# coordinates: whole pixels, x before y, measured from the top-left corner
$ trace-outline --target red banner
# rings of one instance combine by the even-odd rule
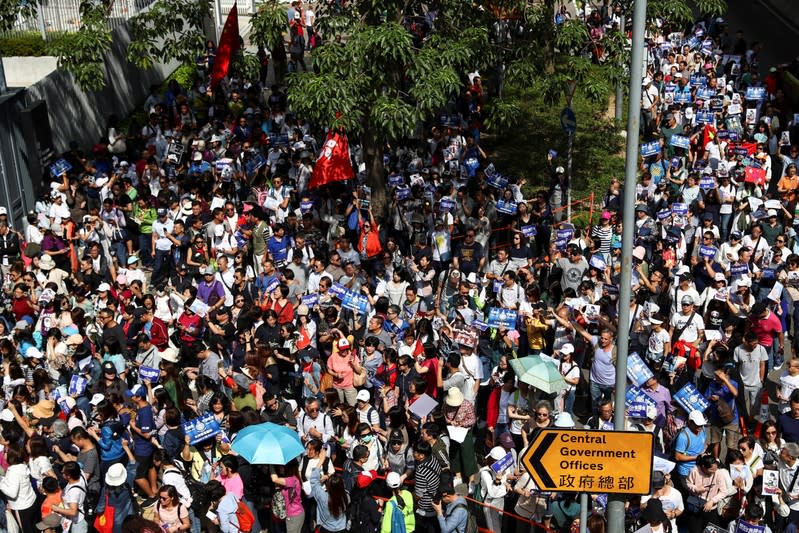
[[[214,62],[211,74],[211,87],[215,88],[218,84],[228,73],[231,61],[240,48],[241,39],[239,34],[237,4],[235,2],[228,15],[220,37]]]
[[[354,173],[350,157],[348,146],[348,141],[346,135],[333,132],[329,132],[313,171],[312,177],[309,184],[309,189],[316,188],[329,183],[351,179],[354,177]]]

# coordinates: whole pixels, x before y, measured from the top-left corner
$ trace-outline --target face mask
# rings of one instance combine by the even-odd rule
[[[361,438],[362,442],[367,443],[367,444],[371,442],[373,438],[373,436],[371,435],[366,435]]]

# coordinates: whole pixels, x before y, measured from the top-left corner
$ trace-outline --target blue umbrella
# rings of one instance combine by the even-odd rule
[[[249,426],[241,430],[234,439],[231,446],[233,451],[244,458],[251,464],[284,465],[304,452],[304,448],[298,435],[295,431],[288,427],[268,422],[260,424]]]

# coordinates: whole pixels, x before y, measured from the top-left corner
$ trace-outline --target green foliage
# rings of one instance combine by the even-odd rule
[[[508,131],[512,128],[527,121],[523,111],[518,101],[512,101],[496,100],[490,104],[485,125],[488,131],[494,133],[500,133],[504,131]]]
[[[197,76],[197,69],[195,64],[184,64],[177,68],[165,81],[165,86],[170,80],[174,79],[183,89],[189,90],[193,87]]]
[[[241,50],[234,59],[232,65],[233,70],[239,73],[240,77],[245,80],[258,80],[260,71],[260,59],[254,54]]]
[[[52,55],[51,47],[56,46],[58,42],[65,38],[67,34],[60,32],[49,33],[47,42],[42,38],[39,32],[26,32],[24,33],[5,36],[0,36],[0,50],[4,56],[9,57],[15,56],[26,57],[38,57]]]
[[[12,29],[17,21],[21,19],[32,19],[36,16],[39,5],[38,0],[29,0],[25,2],[6,0],[0,1],[0,32],[8,31]]]
[[[286,7],[275,0],[270,0],[260,5],[255,15],[251,17],[250,26],[250,41],[257,45],[269,49],[273,48],[274,44],[283,39],[283,33],[287,28]]]
[[[104,55],[110,48],[112,41],[111,31],[108,25],[108,19],[109,11],[106,5],[88,0],[83,0],[80,5],[81,25],[78,31],[66,35],[56,43],[52,43],[51,49],[58,58],[58,65],[71,73],[81,88],[87,91],[99,91],[105,87]]]
[[[528,196],[538,190],[546,188],[548,184],[546,153],[551,147],[559,153],[557,164],[567,166],[567,138],[560,126],[559,118],[560,110],[566,105],[563,100],[552,106],[545,103],[535,89],[523,91],[509,90],[508,95],[509,101],[493,102],[489,111],[489,120],[493,120],[494,113],[506,116],[505,122],[497,127],[489,123],[489,135],[484,136],[481,144],[500,172],[506,175],[527,177],[528,186],[524,192]],[[585,97],[583,91],[577,91],[571,106],[577,117],[577,129],[574,140],[573,173],[573,196],[575,200],[588,196],[592,192],[600,194],[605,191],[611,178],[624,176],[624,138],[620,136],[612,120],[605,115],[607,103],[597,104]]]
[[[186,64],[194,62],[204,49],[206,40],[203,25],[204,20],[211,16],[211,0],[159,0],[148,9],[130,19],[132,40],[128,48],[128,60],[141,68],[148,68],[156,62],[167,63],[175,60]]]

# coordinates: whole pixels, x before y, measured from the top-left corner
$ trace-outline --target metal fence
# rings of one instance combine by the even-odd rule
[[[11,36],[34,33],[38,33],[49,42],[51,35],[62,32],[72,32],[78,30],[81,24],[80,7],[80,0],[42,0],[38,11],[35,16],[27,18],[20,17],[9,32],[0,32],[1,36]],[[112,0],[109,24],[112,29],[125,23],[128,19],[149,7],[155,0]]]

